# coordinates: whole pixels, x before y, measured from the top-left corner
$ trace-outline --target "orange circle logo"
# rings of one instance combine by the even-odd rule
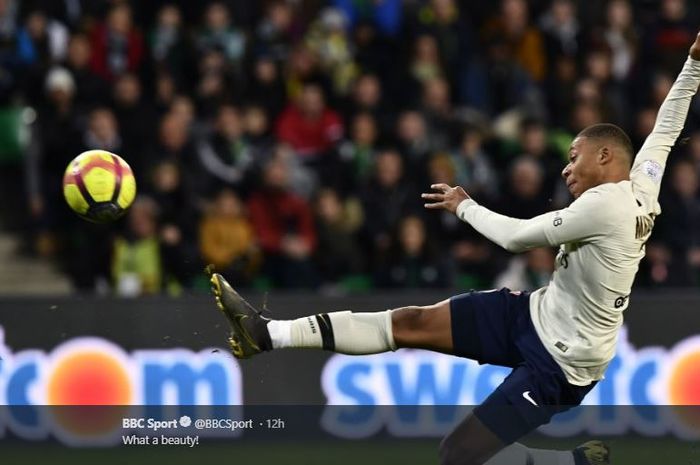
[[[696,352],[687,355],[680,359],[675,365],[669,379],[669,399],[672,405],[700,405],[700,352]]]
[[[131,403],[132,397],[132,387],[129,375],[120,361],[106,353],[93,351],[86,351],[72,354],[60,360],[54,367],[47,389],[47,402],[52,405],[127,405]]]

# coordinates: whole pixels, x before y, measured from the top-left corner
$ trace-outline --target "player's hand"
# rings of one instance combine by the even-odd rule
[[[689,54],[692,59],[700,61],[700,33],[698,33],[696,37],[695,41],[690,48],[689,53]]]
[[[452,187],[443,183],[431,185],[431,189],[438,191],[438,193],[424,193],[420,196],[426,200],[432,201],[432,203],[426,203],[423,207],[430,209],[443,209],[455,213],[458,205],[464,200],[470,198],[461,186]]]

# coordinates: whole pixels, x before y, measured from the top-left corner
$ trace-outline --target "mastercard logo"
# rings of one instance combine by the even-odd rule
[[[700,336],[696,336],[682,341],[675,346],[669,355],[668,360],[662,365],[666,367],[664,376],[667,381],[667,399],[669,405],[700,406]]]
[[[111,357],[105,354],[97,352],[87,352],[65,359],[56,367],[48,387],[48,403],[52,405],[121,405],[128,404],[132,401],[131,383],[128,373]]]
[[[665,374],[667,381],[667,395],[669,404],[675,406],[673,413],[675,420],[675,431],[678,436],[696,440],[700,438],[700,336],[684,340],[676,345],[670,354],[670,360]]]
[[[46,389],[46,405],[128,405],[134,403],[135,397],[132,377],[134,372],[125,354],[117,347],[100,339],[82,339],[77,343],[62,347],[62,350],[54,355],[47,378]]]
[[[696,352],[688,355],[677,361],[670,375],[669,384],[669,398],[672,405],[689,405],[700,406],[700,352]]]
[[[75,442],[76,438],[93,442],[102,438],[109,439],[113,435],[119,433],[122,418],[128,414],[128,405],[136,403],[137,399],[134,377],[137,372],[127,354],[116,345],[99,338],[81,338],[63,344],[53,352],[43,367],[45,405],[55,406],[47,410],[56,430],[61,431],[64,437],[68,437],[68,442]]]

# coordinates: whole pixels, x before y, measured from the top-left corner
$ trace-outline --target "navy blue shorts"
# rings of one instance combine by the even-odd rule
[[[474,412],[478,419],[506,444],[510,444],[540,426],[549,422],[553,415],[567,410],[580,404],[586,394],[595,386],[595,382],[587,386],[578,386],[569,383],[560,367],[545,348],[536,332],[530,316],[528,292],[514,292],[504,288],[497,290],[462,294],[451,298],[450,303],[453,344],[455,355],[475,360],[481,364],[489,364],[513,367],[512,371],[503,382]]]

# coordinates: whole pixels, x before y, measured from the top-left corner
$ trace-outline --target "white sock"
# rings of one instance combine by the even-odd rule
[[[514,443],[505,448],[489,460],[485,465],[574,465],[574,459],[571,451],[563,451],[529,448],[519,443]]]
[[[273,349],[292,347],[291,328],[292,320],[271,320],[267,325],[267,327],[271,340]]]
[[[285,348],[326,348],[335,352],[356,355],[377,353],[396,350],[396,345],[393,338],[391,318],[391,310],[381,312],[371,313],[355,313],[348,311],[336,312],[305,317],[289,321],[274,320],[268,323],[268,328],[274,349]]]

